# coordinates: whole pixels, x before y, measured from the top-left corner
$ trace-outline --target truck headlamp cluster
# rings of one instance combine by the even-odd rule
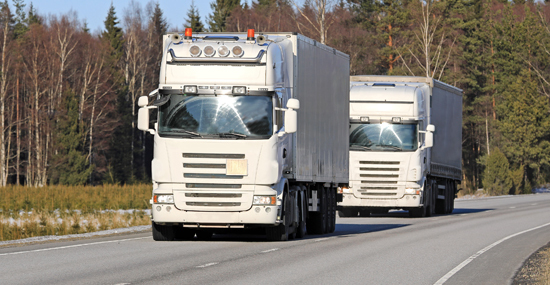
[[[174,200],[173,195],[154,195],[153,199],[154,203],[171,204],[175,203],[174,202]]]
[[[244,55],[244,51],[242,47],[240,46],[234,46],[232,49],[233,56],[236,57],[242,57]]]
[[[218,53],[220,57],[226,57],[228,56],[230,52],[228,47],[224,45],[223,45],[219,47],[218,48]]]
[[[233,89],[232,93],[235,95],[242,94],[246,94],[246,87],[244,86],[234,86]]]
[[[194,45],[190,47],[189,51],[192,57],[199,57],[201,55],[202,51],[199,46],[195,45]]]
[[[216,52],[216,50],[211,46],[209,45],[204,48],[204,50],[205,56],[210,57],[214,56]]]
[[[421,191],[419,188],[406,188],[405,191],[406,194],[419,195]]]
[[[253,204],[256,205],[276,205],[276,197],[274,196],[254,196],[253,199]]]
[[[197,86],[195,85],[186,85],[183,90],[185,94],[197,94],[198,92]]]

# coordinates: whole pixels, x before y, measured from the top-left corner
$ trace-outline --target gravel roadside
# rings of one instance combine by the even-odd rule
[[[526,285],[537,284],[550,285],[550,242],[538,250],[534,253],[525,261],[520,269],[516,273],[512,281],[512,285]]]

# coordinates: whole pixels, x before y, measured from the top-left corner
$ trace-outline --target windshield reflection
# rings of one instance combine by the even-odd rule
[[[391,124],[387,123],[375,124],[362,124],[352,123],[350,129],[350,150],[365,151],[369,151],[373,150],[378,151],[415,151],[418,147],[417,124]]]
[[[266,96],[199,96],[172,95],[169,103],[160,107],[159,116],[159,135],[169,135],[203,137],[208,136],[217,136],[221,138],[249,138],[268,137],[272,135],[273,131],[272,113],[273,105],[271,97]]]

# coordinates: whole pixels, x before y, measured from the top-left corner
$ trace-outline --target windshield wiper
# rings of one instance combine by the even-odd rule
[[[359,150],[365,151],[366,150],[371,150],[371,148],[367,146],[357,145],[352,145],[351,144],[350,149]]]
[[[229,137],[238,138],[245,138],[248,136],[243,134],[231,132],[226,132],[224,133],[219,133],[215,135],[217,135],[221,138],[231,138]]]
[[[388,148],[390,148],[394,150],[398,150],[401,151],[402,149],[403,148],[391,145],[379,145],[379,147]]]
[[[202,139],[202,135],[198,133],[191,131],[179,129],[175,129],[177,130],[170,130],[170,132],[183,133],[191,135],[195,137],[201,137]]]

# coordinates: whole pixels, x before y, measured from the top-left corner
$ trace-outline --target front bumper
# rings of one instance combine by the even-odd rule
[[[378,207],[398,209],[403,208],[417,208],[422,206],[421,201],[421,195],[405,195],[401,198],[397,199],[385,199],[357,198],[351,193],[344,193],[342,202],[338,202],[338,208],[345,207]]]

